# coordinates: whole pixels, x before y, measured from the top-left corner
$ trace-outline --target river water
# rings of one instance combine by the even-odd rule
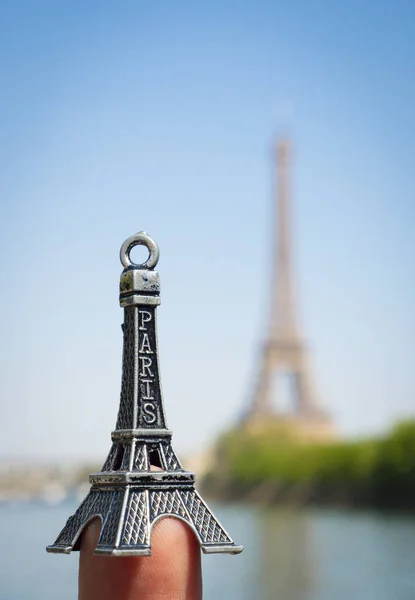
[[[415,600],[415,517],[384,515],[371,512],[352,512],[327,509],[298,510],[281,508],[267,510],[250,506],[212,505],[213,509],[237,543],[242,543],[246,548],[240,556],[213,555],[203,556],[204,600]],[[0,503],[0,600],[77,600],[78,552],[68,556],[46,554],[44,547],[53,541],[69,515],[77,507],[69,501],[55,507],[37,503]]]

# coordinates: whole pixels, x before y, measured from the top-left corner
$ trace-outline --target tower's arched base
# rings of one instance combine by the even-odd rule
[[[84,528],[94,517],[101,517],[102,527],[95,554],[117,556],[151,556],[150,543],[152,528],[159,519],[169,516],[182,520],[190,526],[199,540],[203,553],[219,553],[223,552],[236,554],[242,551],[242,546],[236,546],[217,521],[193,486],[194,477],[191,473],[183,472],[176,476],[162,472],[145,474],[147,481],[151,477],[153,489],[144,489],[143,485],[119,487],[110,483],[117,477],[117,473],[107,473],[105,479],[111,484],[93,487],[74,515],[70,517],[54,544],[47,547],[47,552],[68,554],[73,550],[78,550],[81,535]],[[94,478],[104,480],[104,472]],[[169,485],[162,481],[169,475]]]

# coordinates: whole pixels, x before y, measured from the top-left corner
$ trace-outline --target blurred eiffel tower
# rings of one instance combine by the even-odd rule
[[[277,143],[276,154],[277,174],[276,197],[276,234],[272,279],[270,319],[266,337],[260,353],[260,362],[258,375],[252,399],[243,420],[245,424],[265,424],[273,422],[277,419],[293,424],[301,435],[309,438],[322,439],[334,437],[333,422],[327,413],[318,405],[312,381],[307,350],[299,328],[296,316],[296,306],[293,285],[293,271],[290,220],[289,170],[290,164],[290,144],[288,140],[282,140]],[[279,409],[274,409],[273,397],[275,377],[282,371],[290,375],[293,398],[292,410],[290,414],[285,413]]]

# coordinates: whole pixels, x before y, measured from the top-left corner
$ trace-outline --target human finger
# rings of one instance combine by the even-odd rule
[[[93,520],[83,533],[81,547],[79,577],[79,600],[201,600],[202,595],[201,565],[199,544],[194,534],[186,524],[176,518],[164,518],[156,524],[151,537],[152,557],[106,557],[93,554],[99,537],[101,523],[99,519]]]

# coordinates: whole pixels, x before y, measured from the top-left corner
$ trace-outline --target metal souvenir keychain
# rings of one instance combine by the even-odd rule
[[[114,556],[151,555],[151,534],[154,524],[162,517],[171,516],[185,521],[194,531],[204,553],[240,553],[244,548],[235,544],[210,511],[194,487],[195,474],[184,470],[171,445],[172,433],[166,426],[159,376],[156,325],[156,308],[160,303],[159,273],[155,270],[159,257],[158,245],[144,232],[140,232],[126,239],[120,250],[120,259],[124,268],[120,281],[120,304],[124,309],[122,378],[120,402],[116,428],[112,433],[112,446],[101,472],[90,475],[91,489],[75,513],[70,517],[54,544],[47,547],[47,552],[68,554],[73,550],[79,550],[82,531],[93,518],[99,517],[103,523],[95,554]],[[149,251],[149,258],[142,264],[134,264],[130,258],[130,252],[135,245],[145,245]],[[162,470],[152,471],[149,465],[158,466]]]

